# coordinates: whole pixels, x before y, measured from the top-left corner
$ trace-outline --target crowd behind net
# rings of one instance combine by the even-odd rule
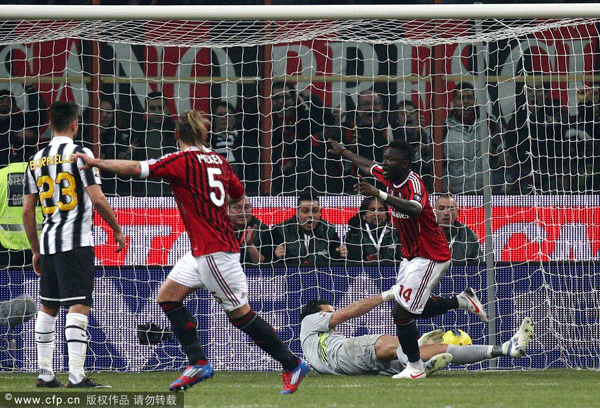
[[[320,198],[323,219],[332,224],[337,234],[320,254],[260,265],[246,264],[253,307],[272,323],[294,351],[299,352],[298,315],[302,304],[319,296],[340,306],[387,288],[394,282],[396,253],[377,259],[353,250],[350,261],[337,258],[335,247],[367,228],[358,211],[364,197],[353,194],[357,168],[328,154],[328,138],[342,142],[349,149],[380,163],[384,145],[397,138],[409,141],[415,149],[414,170],[419,173],[434,196],[453,193],[459,208],[458,220],[476,233],[475,253],[457,255],[438,292],[447,296],[473,285],[494,318],[490,326],[460,312],[420,323],[422,333],[434,327],[465,329],[477,344],[507,341],[525,316],[531,316],[536,326],[528,358],[498,361],[499,368],[598,367],[600,330],[598,285],[600,158],[600,100],[598,18],[540,20],[342,20],[298,21],[0,21],[0,166],[25,160],[50,139],[46,108],[55,100],[73,100],[81,106],[81,129],[78,140],[103,158],[147,160],[175,150],[174,119],[188,109],[204,110],[211,124],[210,145],[228,159],[247,188],[257,218],[269,228],[294,216],[297,195],[310,191]],[[115,255],[110,229],[98,219],[95,228],[98,275],[91,323],[90,368],[115,370],[178,369],[186,363],[174,339],[152,346],[137,343],[136,325],[151,322],[168,329],[168,323],[153,300],[164,275],[189,246],[168,184],[126,179],[103,174],[103,188],[114,207],[130,244],[125,252]],[[217,369],[278,369],[277,365],[228,324],[217,303],[201,291],[188,304],[197,315],[202,338]],[[1,327],[0,362],[4,367],[27,371],[36,371],[33,320],[15,328]],[[16,250],[4,251],[8,265],[1,267],[2,301],[24,293],[37,297],[37,283],[27,256]],[[341,329],[347,334],[394,333],[388,305]],[[257,242],[273,258],[272,234],[264,232]],[[57,369],[66,368],[66,359],[56,357]]]

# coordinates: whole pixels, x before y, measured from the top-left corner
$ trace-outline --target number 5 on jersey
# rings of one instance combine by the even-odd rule
[[[222,170],[219,168],[207,167],[206,172],[207,170],[208,181],[209,187],[212,188],[217,189],[219,193],[219,198],[214,191],[211,191],[209,196],[211,200],[217,207],[221,207],[225,203],[225,199],[226,195],[223,183],[214,177],[222,174]]]

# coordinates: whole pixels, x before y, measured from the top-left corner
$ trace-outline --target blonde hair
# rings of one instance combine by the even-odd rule
[[[199,147],[204,146],[208,146],[208,137],[207,135],[208,121],[201,112],[193,110],[188,110],[179,118],[176,124],[176,129],[179,135],[180,140],[185,143],[190,145],[194,145]]]

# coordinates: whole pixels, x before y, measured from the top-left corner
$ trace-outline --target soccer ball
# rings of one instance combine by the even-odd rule
[[[459,346],[468,345],[472,344],[472,340],[470,336],[462,330],[458,329],[456,330],[450,330],[444,333],[443,338],[442,344],[451,344]]]

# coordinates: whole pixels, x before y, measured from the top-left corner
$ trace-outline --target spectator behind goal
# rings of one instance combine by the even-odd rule
[[[437,198],[434,209],[436,220],[447,240],[451,250],[453,264],[461,263],[483,262],[483,256],[478,237],[472,229],[457,220],[459,212],[456,201],[452,195],[448,194],[443,194]]]
[[[271,243],[274,249],[266,261],[274,261],[281,260],[291,265],[305,264],[310,265],[329,265],[332,260],[347,259],[347,251],[346,246],[342,244],[334,226],[321,218],[321,208],[315,192],[306,191],[298,197],[295,215],[289,219],[273,227],[271,231]]]
[[[402,260],[401,247],[397,231],[388,219],[388,206],[378,198],[374,197],[365,197],[361,203],[358,213],[351,218],[348,223],[350,227],[344,238],[344,242],[347,247],[348,256],[348,260],[366,262],[391,263]]]

